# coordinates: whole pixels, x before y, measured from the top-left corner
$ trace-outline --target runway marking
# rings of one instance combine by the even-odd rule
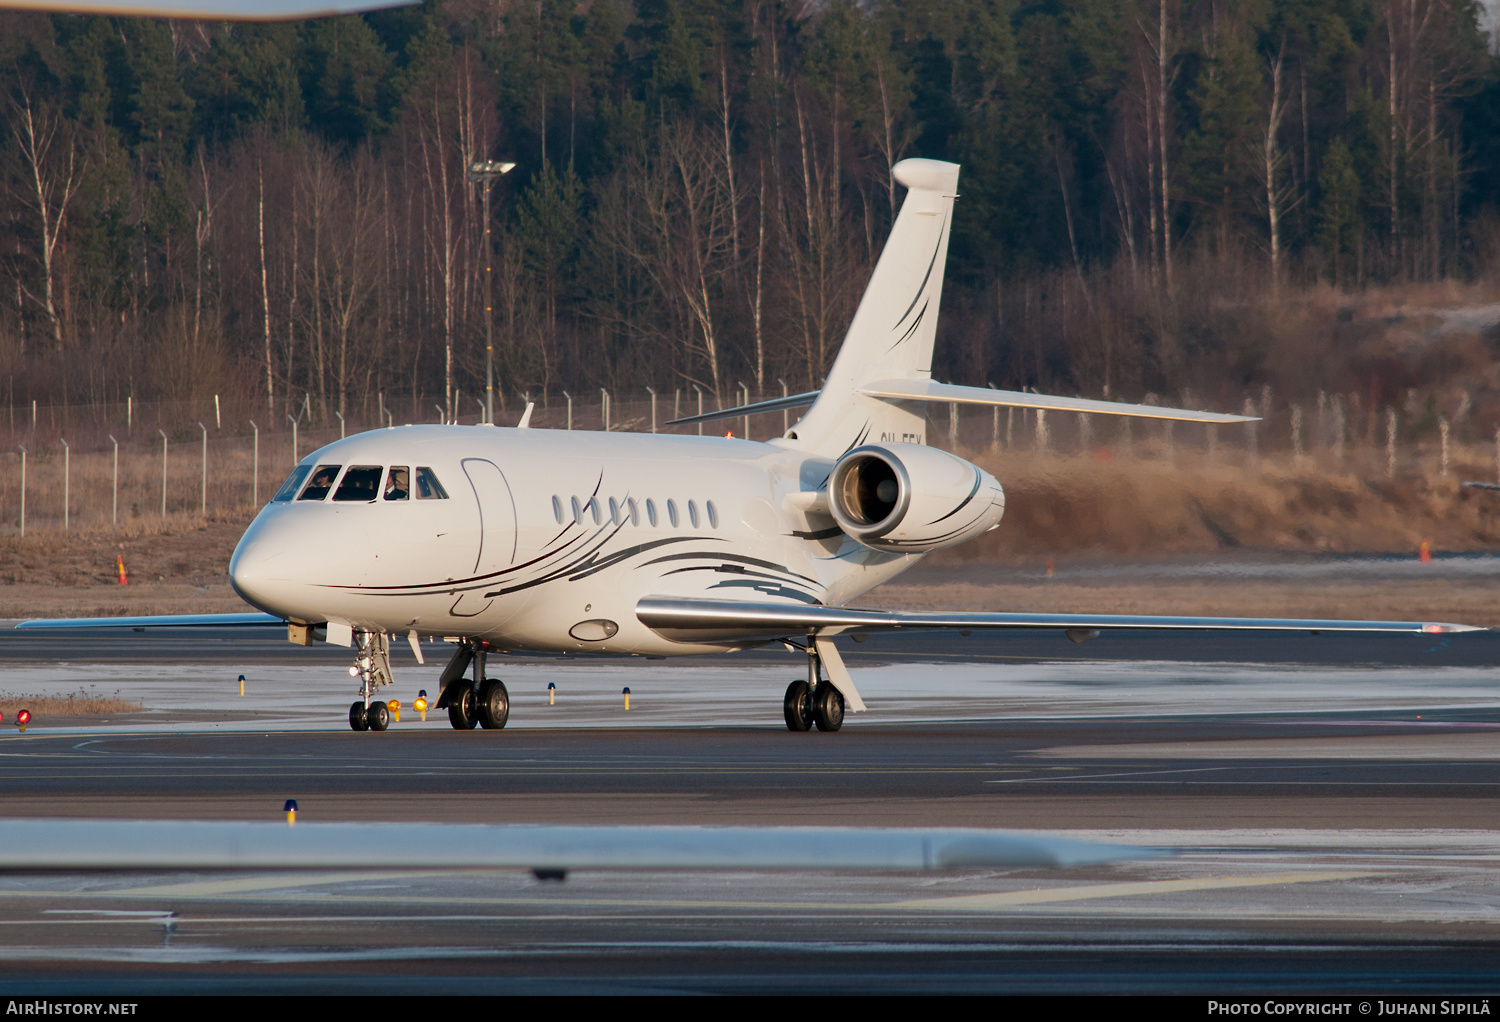
[[[762,911],[858,915],[874,912],[987,912],[1036,905],[1130,897],[1156,897],[1174,893],[1324,882],[1386,876],[1386,871],[1331,871],[1247,877],[1194,878],[1174,880],[1112,883],[885,902],[853,903],[605,898],[468,897],[381,894],[381,904],[456,905],[552,909],[551,918],[576,918],[581,910]],[[170,896],[238,901],[256,901],[242,895],[299,885],[280,878],[247,878],[238,889],[228,882],[221,891],[214,882],[106,891],[0,891],[0,897],[104,898],[115,899]],[[501,919],[505,916],[458,916],[382,915],[378,916],[332,916],[276,917],[279,922],[298,921],[314,923],[420,920],[431,918]],[[305,878],[303,883],[335,883],[394,878],[388,874]],[[333,895],[318,897],[318,904],[330,905],[368,902],[364,896]],[[244,921],[235,917],[206,917],[194,921],[218,923]],[[0,925],[29,925],[29,920],[3,920]],[[179,925],[191,920],[179,918]]]
[[[1232,877],[1132,882],[923,899],[890,903],[873,907],[919,911],[988,911],[1021,906],[1111,898],[1157,895],[1189,891],[1198,891],[1357,879],[1384,875],[1379,873],[1342,871],[1338,872],[1283,874],[1261,877]]]
[[[427,875],[409,870],[399,872],[314,874],[301,876],[253,877],[193,882],[146,887],[105,890],[94,892],[101,896],[116,897],[166,896],[201,897],[318,885],[394,879],[409,880]]]

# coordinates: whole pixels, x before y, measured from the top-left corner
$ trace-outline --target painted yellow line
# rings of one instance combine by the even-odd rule
[[[871,907],[917,911],[986,911],[1031,905],[1138,896],[1149,897],[1172,893],[1333,881],[1379,876],[1378,872],[1334,872],[1281,874],[1258,877],[1229,877],[1103,884],[913,900],[889,903]]]

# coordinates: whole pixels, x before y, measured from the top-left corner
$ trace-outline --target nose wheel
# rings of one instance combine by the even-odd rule
[[[349,715],[349,724],[352,730],[359,732],[368,730],[368,723],[366,705],[362,700],[357,700],[351,704]]]

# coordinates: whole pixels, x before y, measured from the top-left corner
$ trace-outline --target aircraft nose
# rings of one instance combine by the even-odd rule
[[[290,565],[287,529],[276,521],[276,510],[267,508],[249,527],[237,545],[230,562],[229,573],[232,586],[247,602],[269,613],[282,614],[286,611],[277,604],[287,581],[285,576]]]

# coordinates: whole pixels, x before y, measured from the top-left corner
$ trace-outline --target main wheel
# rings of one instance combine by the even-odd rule
[[[472,730],[477,724],[477,714],[476,699],[472,688],[466,683],[460,683],[456,686],[456,691],[451,691],[447,697],[450,724],[455,730]]]
[[[486,729],[501,729],[505,727],[508,717],[508,691],[500,679],[485,679],[480,688],[478,700],[478,719],[481,726]]]
[[[370,705],[366,714],[369,730],[378,732],[382,732],[388,729],[390,722],[390,712],[385,702],[373,701]]]
[[[814,716],[810,688],[805,680],[797,679],[788,686],[784,699],[784,717],[787,728],[794,732],[804,732],[812,729]]]
[[[365,704],[362,700],[358,700],[351,704],[349,712],[349,724],[352,730],[359,732],[367,730],[368,724]]]
[[[820,731],[831,732],[838,731],[843,724],[845,706],[843,696],[831,683],[823,682],[818,685],[813,698],[815,724]]]

